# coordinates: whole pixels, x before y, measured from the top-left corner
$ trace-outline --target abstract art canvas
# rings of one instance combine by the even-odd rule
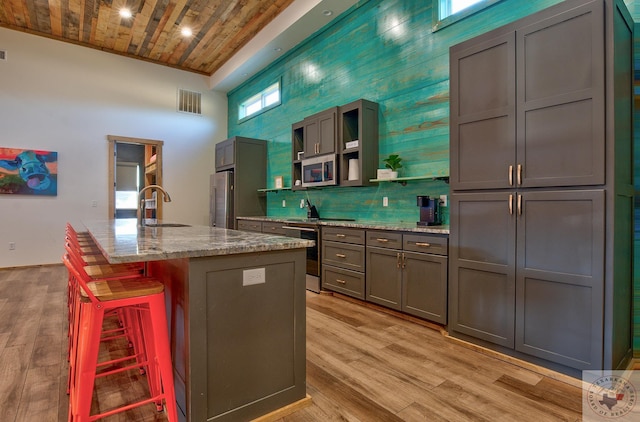
[[[10,148],[6,148],[0,147],[0,194],[45,195],[57,196],[57,152],[38,150]]]

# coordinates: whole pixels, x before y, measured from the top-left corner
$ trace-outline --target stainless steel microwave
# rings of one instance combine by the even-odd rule
[[[302,160],[302,186],[307,187],[337,185],[336,154],[326,154],[328,155],[317,156],[305,159]]]

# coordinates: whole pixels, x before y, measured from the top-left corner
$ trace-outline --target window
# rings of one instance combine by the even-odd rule
[[[501,0],[433,0],[434,20],[434,31],[440,29],[491,5]]]
[[[261,92],[255,95],[243,102],[239,105],[239,121],[253,116],[258,113],[263,112],[281,104],[281,96],[280,81],[278,81]]]

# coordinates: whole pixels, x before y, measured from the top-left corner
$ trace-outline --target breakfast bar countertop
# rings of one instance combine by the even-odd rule
[[[274,235],[253,233],[198,225],[171,227],[157,227],[151,226],[137,227],[137,219],[119,219],[117,220],[100,220],[83,222],[92,237],[110,263],[124,263],[173,259],[178,258],[190,258],[260,252],[304,248],[312,246],[314,241]]]

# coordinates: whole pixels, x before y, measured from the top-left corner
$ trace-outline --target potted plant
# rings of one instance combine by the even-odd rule
[[[378,169],[378,179],[394,179],[398,177],[398,169],[402,168],[402,158],[397,154],[390,154],[387,158],[383,159],[386,169]]]

